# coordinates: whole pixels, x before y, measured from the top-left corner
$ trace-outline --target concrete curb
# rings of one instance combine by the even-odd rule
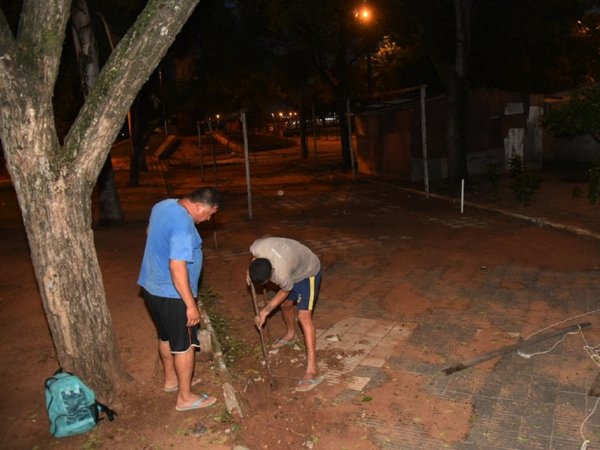
[[[159,146],[152,156],[156,157],[160,161],[168,158],[174,151],[180,143],[180,138],[176,135],[168,135],[160,146]]]
[[[513,212],[513,211],[501,208],[497,208],[473,202],[469,202],[465,201],[463,205],[493,212],[533,223],[539,226],[545,226],[570,232],[582,236],[600,239],[600,234],[594,232],[590,230],[577,226],[564,224],[552,221],[539,217],[533,217]],[[400,190],[425,197],[430,197],[454,203],[460,203],[457,199],[438,194],[430,193],[428,194],[420,190],[398,186],[393,186]]]
[[[212,325],[208,314],[204,313],[205,310],[202,302],[200,298],[197,299],[201,311],[203,311],[202,315],[203,327],[210,333],[212,350],[217,372],[222,383],[223,396],[228,412],[232,414],[237,415],[241,418],[244,418],[244,413],[236,395],[231,376],[226,365],[222,350],[215,331]]]
[[[244,153],[244,146],[230,139],[225,135],[220,132],[214,131],[213,134],[214,137],[218,142],[234,151]]]

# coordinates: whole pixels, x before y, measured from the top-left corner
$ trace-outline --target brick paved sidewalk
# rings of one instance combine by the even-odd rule
[[[409,262],[402,268],[385,266],[391,254],[414,248],[427,248],[434,231],[444,227],[459,236],[507,233],[506,239],[533,225],[525,221],[518,221],[490,212],[470,209],[462,216],[450,202],[424,203],[389,183],[349,182],[331,175],[332,150],[323,154],[319,165],[298,161],[293,149],[261,154],[252,166],[254,221],[250,226],[246,215],[245,183],[242,166],[219,167],[219,184],[229,193],[228,206],[218,220],[228,225],[215,231],[223,245],[204,247],[207,263],[237,263],[247,258],[247,244],[235,240],[237,227],[256,227],[272,219],[267,211],[281,211],[271,225],[273,232],[289,232],[304,239],[326,263],[328,276],[344,281],[345,289],[335,295],[350,300],[352,311],[330,326],[319,330],[319,350],[339,349],[347,353],[335,368],[319,362],[327,383],[345,387],[334,401],[351,403],[389,381],[395,374],[415,374],[426,380],[425,390],[436,398],[473,404],[473,412],[467,437],[451,444],[426,432],[418,421],[391,420],[399,413],[392,404],[390,417],[356,417],[368,423],[377,446],[386,449],[579,449],[584,441],[579,428],[595,406],[596,399],[587,395],[590,386],[600,370],[588,357],[581,334],[569,336],[549,353],[526,359],[513,353],[484,365],[473,367],[446,377],[440,370],[460,361],[455,350],[467,347],[488,329],[499,330],[506,336],[523,337],[531,318],[548,325],[600,308],[600,263],[585,270],[567,271],[545,268],[543,262],[488,265],[474,255],[457,267],[441,258],[436,265],[423,267]],[[441,305],[414,317],[382,317],[380,307],[389,293],[408,288]],[[597,211],[579,203],[578,213],[564,222],[600,231]],[[600,448],[600,406],[580,430],[590,442],[587,450]],[[544,201],[539,208],[515,209],[518,214],[541,214],[553,220],[565,219],[565,210],[550,211],[552,204]],[[579,319],[593,323],[590,331],[583,331],[591,346],[600,343],[600,320],[597,313]],[[397,352],[401,347],[427,349],[436,358],[411,358]],[[564,241],[585,240],[591,247],[600,245],[595,240],[550,230],[548,236],[559,233]],[[172,183],[177,174],[169,172],[162,190],[170,186],[178,193],[191,186]],[[324,313],[339,313],[325,291],[320,306]],[[376,261],[370,271],[355,263],[366,255]],[[368,236],[356,223],[359,214],[363,221],[372,221]],[[408,221],[420,224],[421,230],[417,234],[402,225]],[[442,303],[449,298],[459,298],[464,308]],[[308,232],[316,228],[323,231],[318,239]],[[548,349],[555,341],[539,344],[538,350]],[[311,210],[314,217],[302,217],[298,212]],[[377,272],[378,283],[368,281]],[[307,196],[310,188],[321,189]],[[323,183],[312,185],[317,178]]]

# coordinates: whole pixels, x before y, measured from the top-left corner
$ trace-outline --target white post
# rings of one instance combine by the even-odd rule
[[[425,108],[426,102],[425,103],[426,93],[426,87],[422,86],[420,89],[421,117],[421,127],[422,145],[423,163],[424,185],[425,192],[428,197],[429,191],[428,163],[427,152],[427,143],[426,120],[426,112]]]
[[[463,213],[464,209],[464,188],[465,182],[464,184],[464,179],[461,179],[461,195],[460,210],[461,214]]]
[[[249,150],[247,132],[246,118],[246,114],[243,110],[241,113],[241,119],[243,130],[244,152],[245,159],[246,177],[247,190],[248,202],[248,211],[249,219],[252,220],[253,219],[252,206],[252,202],[251,183],[250,179],[249,156]]]
[[[202,144],[201,135],[201,125],[200,121],[197,121],[198,144],[199,148],[200,157],[201,177],[202,182],[204,182],[205,178],[204,173],[204,161]]]
[[[347,123],[348,131],[349,149],[351,162],[352,174],[352,179],[355,180],[355,169],[353,149],[352,140],[352,129],[351,122],[350,101],[349,97],[346,102],[347,109],[346,107]]]
[[[219,185],[218,184],[218,176],[216,158],[216,152],[215,148],[213,132],[212,125],[212,120],[213,119],[209,118],[208,123],[209,132],[210,136],[210,141],[212,153],[213,165],[215,182],[215,186]]]

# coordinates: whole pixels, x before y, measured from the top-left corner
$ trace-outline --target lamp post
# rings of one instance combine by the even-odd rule
[[[354,10],[354,14],[356,19],[362,24],[366,26],[371,23],[372,19],[372,11],[368,4],[364,0],[360,7]],[[372,86],[372,69],[371,52],[370,47],[367,52],[367,90],[370,95]]]

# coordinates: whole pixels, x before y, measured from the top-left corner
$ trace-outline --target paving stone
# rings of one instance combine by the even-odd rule
[[[444,391],[461,392],[472,394],[476,391],[481,384],[480,380],[468,373],[463,372],[459,372],[450,376],[440,375],[438,378],[438,383],[444,386]]]
[[[341,379],[341,383],[349,389],[357,391],[362,391],[367,384],[371,380],[367,377],[345,376]]]
[[[549,450],[580,449],[583,442],[582,439],[571,438],[557,437],[553,437],[550,443]],[[600,447],[595,446],[593,447],[588,447],[587,450],[596,450]]]
[[[360,365],[364,366],[375,367],[381,367],[385,364],[386,360],[385,358],[367,357],[365,357],[360,363]]]
[[[337,395],[334,400],[334,403],[340,403],[351,402],[357,400],[361,394],[360,393],[360,392],[354,389],[345,389]]]
[[[553,428],[554,406],[544,408],[540,408],[539,405],[532,403],[528,403],[523,407],[522,414],[523,418],[521,426],[521,432],[528,436],[533,436],[550,439],[553,433]]]
[[[528,396],[528,400],[534,402],[539,405],[543,408],[547,404],[552,405],[555,403],[558,391],[555,388],[538,386],[539,385],[532,384],[530,388]]]
[[[579,435],[579,429],[581,424],[585,418],[584,410],[575,406],[562,404],[564,405],[557,405],[555,409],[553,433],[554,437],[569,439]]]
[[[502,384],[498,396],[499,398],[505,400],[517,400],[527,398],[530,393],[530,389],[529,380],[518,379],[510,383]]]

